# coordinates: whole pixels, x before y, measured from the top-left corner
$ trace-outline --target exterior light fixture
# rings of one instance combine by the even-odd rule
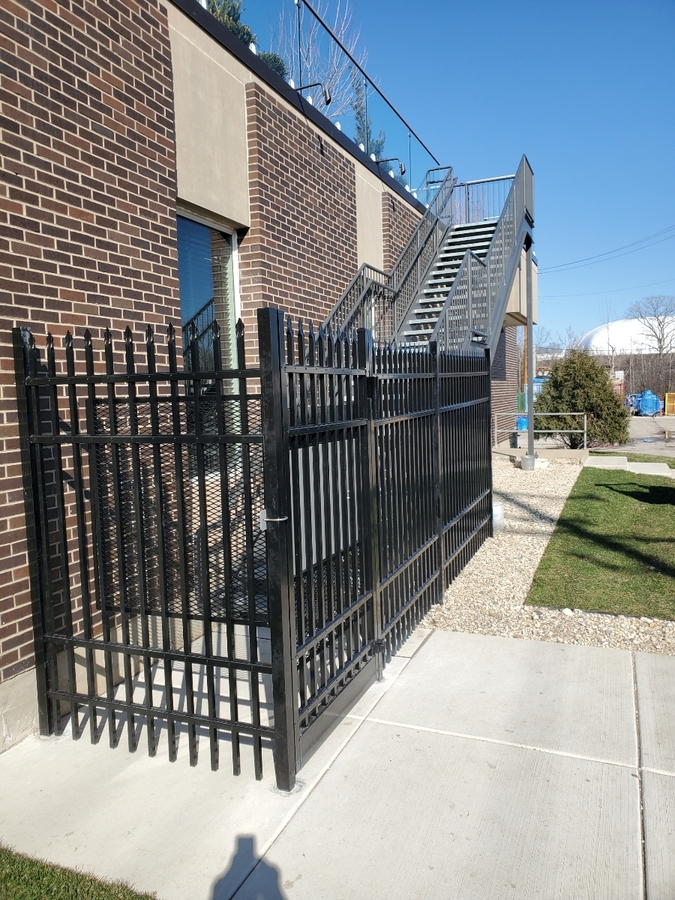
[[[326,106],[329,106],[332,100],[332,97],[328,88],[321,82],[318,81],[313,83],[301,86],[296,89],[298,92],[312,87],[320,86],[322,89],[324,102]],[[311,96],[307,98],[309,102],[313,105],[313,102]]]
[[[403,163],[400,159],[396,157],[384,159],[376,159],[374,154],[371,154],[371,159],[381,166],[385,163],[395,161],[399,163],[400,176],[404,175],[406,171],[405,165]],[[394,176],[393,170],[389,170],[390,177],[394,177]]]
[[[341,131],[342,129],[341,124],[338,120],[335,124],[336,127],[338,131]]]
[[[257,56],[258,55],[257,50],[256,44],[253,42],[249,44],[249,48],[252,53]]]

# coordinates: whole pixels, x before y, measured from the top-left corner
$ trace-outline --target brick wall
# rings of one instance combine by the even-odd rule
[[[410,205],[391,194],[384,192],[382,196],[383,259],[383,268],[385,272],[390,272],[417,225],[421,216]]]
[[[59,340],[69,328],[79,337],[87,326],[95,336],[108,325],[118,341],[126,324],[152,323],[162,330],[167,321],[179,322],[175,227],[175,161],[170,52],[166,14],[156,0],[20,0],[4,0],[0,14],[4,39],[1,74],[2,178],[0,190],[0,474],[0,682],[33,665],[33,653],[11,342],[11,326],[30,326],[41,344],[47,329]]]
[[[507,428],[515,425],[513,417],[517,412],[519,385],[519,350],[517,340],[517,331],[515,327],[504,327],[497,346],[491,370],[491,393],[493,428],[495,414],[514,414],[509,419],[505,416],[499,419],[499,428]],[[506,440],[507,435],[502,434],[499,439]]]
[[[246,88],[251,226],[240,245],[239,270],[242,316],[249,335],[254,337],[256,309],[262,306],[280,306],[296,319],[318,323],[324,320],[358,268],[357,252],[355,164],[300,118],[277,101],[273,95],[252,82]]]

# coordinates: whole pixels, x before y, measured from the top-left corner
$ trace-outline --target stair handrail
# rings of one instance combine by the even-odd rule
[[[348,328],[363,327],[355,324],[359,319],[359,308],[365,301],[366,292],[371,284],[387,285],[389,280],[387,273],[367,263],[363,263],[347,286],[344,292],[331,311],[323,326],[325,330],[331,329],[335,332]]]
[[[467,248],[434,330],[429,340],[436,341],[439,348],[451,352],[461,352],[467,332],[471,324],[472,312],[475,292],[480,293],[487,269],[487,263],[478,257],[474,251]]]
[[[362,322],[367,320],[380,329],[374,332],[374,337],[379,340],[391,340],[411,299],[415,296],[419,283],[434,256],[451,220],[451,203],[454,181],[452,167],[440,167],[437,171],[445,171],[434,197],[389,274],[367,264],[362,265],[324,323],[326,329],[330,326],[333,330],[357,327],[363,327]],[[378,285],[369,290],[369,281]]]
[[[478,345],[489,348],[493,356],[500,331],[513,281],[520,259],[521,250],[534,222],[534,204],[533,173],[527,158],[523,156],[513,181],[486,255],[483,260],[474,259],[482,264],[478,270],[467,251],[429,340],[437,342],[439,347],[449,352],[468,353]],[[462,324],[457,321],[463,310]]]
[[[408,243],[401,253],[391,272],[390,281],[395,291],[391,321],[391,332],[380,337],[391,341],[405,319],[431,264],[449,229],[452,225],[452,200],[455,181],[452,167],[445,167],[447,171],[441,182],[432,202],[413,233]]]

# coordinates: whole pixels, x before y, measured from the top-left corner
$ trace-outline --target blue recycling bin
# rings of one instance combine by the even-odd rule
[[[658,396],[649,390],[645,390],[642,394],[636,396],[636,401],[638,409],[639,416],[657,416],[660,412],[661,406],[661,402]]]

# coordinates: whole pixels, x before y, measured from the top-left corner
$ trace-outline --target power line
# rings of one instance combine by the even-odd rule
[[[540,269],[539,274],[551,272],[563,269],[568,270],[595,264],[624,256],[674,238],[675,234],[668,234],[668,232],[675,232],[675,224],[658,232],[613,250],[582,259]],[[661,238],[654,242],[654,238]],[[647,245],[647,241],[653,241]],[[664,234],[668,236],[662,238]],[[640,243],[645,245],[640,247]]]
[[[640,289],[642,288],[675,282],[675,279],[667,279],[667,280],[644,284],[635,286],[597,292],[554,295],[546,295],[540,294],[538,297],[550,299],[557,298],[578,297],[595,296],[600,295]]]

